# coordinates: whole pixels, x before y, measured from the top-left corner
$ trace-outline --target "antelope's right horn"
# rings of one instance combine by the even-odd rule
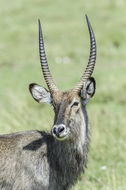
[[[54,93],[53,92],[59,91],[56,86],[54,82],[51,74],[49,68],[47,61],[47,60],[44,47],[44,43],[43,38],[41,25],[40,20],[38,20],[39,24],[39,48],[40,58],[41,66],[43,74],[44,77],[47,85],[50,91],[50,92]]]

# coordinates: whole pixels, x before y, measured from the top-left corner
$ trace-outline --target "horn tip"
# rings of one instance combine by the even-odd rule
[[[87,20],[88,18],[87,14],[86,13],[85,16]]]
[[[42,36],[42,29],[40,19],[38,19],[39,31],[39,36]]]
[[[38,17],[38,24],[41,25],[40,20]]]
[[[86,20],[89,26],[89,20],[87,14],[85,14]]]

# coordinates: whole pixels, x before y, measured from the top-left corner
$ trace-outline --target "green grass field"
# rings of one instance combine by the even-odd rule
[[[33,100],[28,90],[29,83],[34,82],[46,86],[42,74],[40,67],[38,49],[38,18],[40,18],[42,23],[45,42],[45,46],[49,64],[53,76],[59,89],[66,90],[74,86],[79,79],[87,64],[89,52],[89,36],[85,17],[85,13],[87,13],[94,30],[97,42],[97,63],[95,69],[94,76],[96,80],[97,86],[95,97],[91,100],[87,107],[89,117],[91,125],[91,141],[88,164],[88,168],[80,178],[79,183],[71,190],[126,190],[126,99],[126,10],[126,0],[99,0],[89,1],[77,0],[68,0],[70,1],[62,0],[23,0],[3,1],[0,2],[0,134],[25,130],[36,129],[44,130],[46,129],[50,130],[53,122],[53,113],[52,108],[47,105],[39,105]]]

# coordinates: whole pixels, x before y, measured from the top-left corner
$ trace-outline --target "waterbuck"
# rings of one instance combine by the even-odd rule
[[[39,20],[39,44],[40,60],[44,77],[48,87],[48,90],[34,83],[29,85],[29,89],[34,99],[40,103],[49,103],[53,106],[55,115],[54,122],[50,133],[39,131],[29,131],[10,134],[0,136],[0,190],[68,190],[77,180],[81,172],[83,172],[85,166],[86,166],[89,142],[89,127],[88,118],[86,110],[86,105],[89,100],[95,93],[95,80],[91,76],[94,69],[96,58],[96,44],[94,34],[90,23],[87,16],[86,16],[90,37],[90,55],[88,64],[85,71],[80,80],[80,81],[74,88],[67,92],[63,92],[59,91],[54,82],[49,69],[45,53],[41,25]]]

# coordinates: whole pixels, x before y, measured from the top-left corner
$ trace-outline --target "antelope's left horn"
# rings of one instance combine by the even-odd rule
[[[82,87],[84,82],[91,77],[92,74],[94,70],[96,59],[96,43],[94,33],[88,18],[86,14],[86,18],[88,26],[90,37],[90,54],[88,64],[85,71],[80,80],[80,81],[73,89],[74,92],[78,92],[80,91]]]

